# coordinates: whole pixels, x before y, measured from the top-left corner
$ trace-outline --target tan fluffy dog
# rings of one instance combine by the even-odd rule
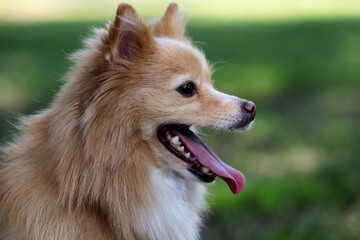
[[[107,29],[96,29],[93,37],[85,41],[86,47],[73,55],[74,66],[67,76],[67,82],[50,108],[38,114],[23,119],[20,133],[14,142],[4,148],[5,161],[0,171],[0,239],[5,240],[43,239],[47,240],[60,239],[72,240],[87,239],[165,239],[199,239],[200,214],[206,207],[204,198],[206,182],[212,182],[217,175],[226,181],[233,193],[238,193],[244,188],[245,180],[241,173],[223,163],[190,129],[194,125],[224,129],[245,129],[251,125],[255,115],[255,105],[251,102],[218,92],[213,88],[210,69],[202,53],[191,45],[190,40],[184,36],[185,21],[176,4],[170,4],[164,16],[159,20],[148,23],[143,22],[129,4],[120,4],[114,21],[108,24]]]

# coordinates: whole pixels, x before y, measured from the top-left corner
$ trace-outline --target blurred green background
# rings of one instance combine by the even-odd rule
[[[360,0],[318,0],[292,1],[288,0],[224,1],[185,0],[179,3],[187,9],[189,17],[188,34],[206,54],[211,63],[216,63],[215,84],[219,90],[254,101],[257,106],[257,116],[255,125],[252,130],[240,133],[221,133],[205,129],[203,138],[223,160],[243,172],[247,180],[246,189],[241,193],[234,196],[223,181],[219,180],[209,188],[210,192],[208,199],[212,210],[207,215],[202,239],[360,239]],[[68,54],[81,47],[81,39],[89,35],[91,27],[104,25],[105,19],[112,19],[118,2],[112,1],[79,0],[73,3],[69,0],[59,1],[32,0],[0,1],[0,144],[8,141],[16,130],[13,124],[20,115],[34,113],[48,105],[63,83],[59,80],[69,67]],[[143,1],[130,1],[144,18],[160,16],[167,6],[167,1]]]

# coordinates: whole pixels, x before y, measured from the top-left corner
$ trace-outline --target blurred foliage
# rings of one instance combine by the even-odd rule
[[[360,140],[360,19],[342,20],[316,20],[266,23],[262,22],[248,23],[206,24],[202,22],[189,23],[188,32],[196,45],[203,49],[211,63],[215,63],[215,85],[219,90],[254,101],[257,105],[257,118],[253,130],[240,133],[220,133],[205,128],[202,132],[203,138],[223,160],[243,172],[248,180],[244,192],[234,196],[223,181],[219,180],[210,188],[209,201],[212,209],[206,216],[203,239],[360,239],[360,150],[359,146]],[[96,22],[70,23],[0,24],[0,141],[9,140],[14,129],[11,125],[19,113],[28,114],[47,106],[62,84],[59,80],[70,64],[66,59],[67,55],[80,47],[80,37],[88,36],[90,26],[103,26]]]

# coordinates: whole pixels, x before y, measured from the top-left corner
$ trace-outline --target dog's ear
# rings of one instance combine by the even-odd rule
[[[141,20],[132,6],[125,3],[123,3],[118,6],[116,15],[114,20],[109,26],[109,30],[108,34],[107,43],[109,52],[107,58],[109,62],[115,63],[119,61],[131,61],[135,58],[139,56],[144,51],[152,44],[154,40],[152,32],[149,26]]]
[[[168,7],[164,15],[161,19],[154,23],[153,28],[154,26],[154,35],[159,36],[161,36],[183,40],[185,39],[184,34],[185,30],[186,18],[186,13],[187,12],[183,11],[180,12],[177,4],[175,3],[171,3]]]

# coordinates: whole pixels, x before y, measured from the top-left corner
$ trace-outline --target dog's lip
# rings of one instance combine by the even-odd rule
[[[203,166],[186,147],[187,152],[191,153],[191,157],[186,157],[184,152],[179,151],[172,143],[167,139],[166,132],[173,132],[180,129],[189,131],[190,125],[184,124],[165,124],[158,127],[157,134],[159,141],[164,145],[167,150],[183,161],[186,165],[188,170],[192,173],[200,180],[207,183],[212,182],[213,182],[216,176],[213,172],[210,171],[209,173],[205,174],[202,169]]]
[[[222,162],[218,156],[198,137],[189,129],[189,125],[181,124],[171,124],[167,125],[159,126],[158,133],[158,137],[165,147],[176,156],[188,163],[190,162],[186,159],[185,159],[180,155],[173,151],[174,147],[168,146],[172,144],[168,142],[164,132],[171,131],[172,135],[178,136],[181,141],[189,151],[196,159],[199,164],[207,168],[215,174],[223,179],[228,185],[231,190],[234,194],[238,193],[242,191],[245,185],[245,180],[244,175],[240,172]],[[192,172],[196,175],[198,175],[192,171],[199,168],[191,166],[188,170]]]

